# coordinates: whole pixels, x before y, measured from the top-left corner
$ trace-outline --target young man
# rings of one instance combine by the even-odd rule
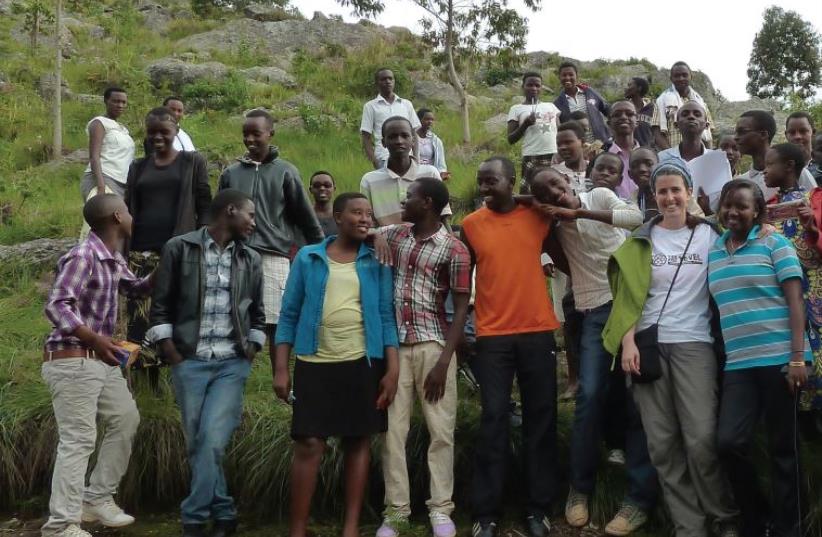
[[[640,77],[633,77],[629,82],[623,93],[625,99],[631,101],[637,112],[637,125],[634,134],[636,141],[643,147],[651,147],[654,142],[654,138],[651,126],[651,122],[654,114],[655,104],[653,100],[646,98],[649,90],[649,84],[647,79]]]
[[[711,139],[710,127],[713,121],[702,97],[690,86],[691,76],[691,70],[687,63],[680,61],[673,64],[670,71],[670,79],[673,84],[657,98],[654,113],[651,124],[657,149],[665,149],[677,146],[681,139],[678,131],[674,128],[679,108],[687,101],[698,101],[706,110],[706,119],[708,127],[703,134],[703,140],[710,145]]]
[[[811,155],[811,161],[806,168],[818,185],[822,186],[822,132],[814,136]]]
[[[609,115],[609,105],[600,95],[587,85],[578,83],[578,74],[576,65],[571,62],[564,62],[559,66],[558,75],[564,91],[555,99],[554,104],[561,111],[560,119],[563,123],[574,118],[570,117],[573,112],[581,111],[587,114],[593,136],[604,144],[610,137],[604,118]]]
[[[583,154],[584,138],[584,131],[578,122],[572,120],[559,125],[557,135],[557,152],[561,161],[557,164],[550,166],[567,177],[575,193],[586,192],[590,187],[590,183],[586,178],[588,163]]]
[[[120,368],[124,350],[112,338],[117,322],[118,292],[135,298],[150,294],[150,278],[138,279],[132,274],[120,252],[131,235],[132,219],[122,198],[114,194],[102,194],[91,198],[84,206],[83,215],[91,230],[87,239],[64,255],[57,264],[57,276],[45,308],[45,313],[53,327],[44,347],[42,376],[50,391],[59,439],[52,480],[49,516],[41,531],[43,537],[91,537],[90,533],[80,529],[80,523],[100,521],[104,526],[121,527],[135,522],[114,501],[113,496],[128,466],[133,441],[139,422],[139,413]],[[97,416],[105,426],[105,434],[87,487],[85,483],[88,464],[97,442]]]
[[[611,143],[607,150],[610,153],[616,154],[622,162],[622,180],[616,188],[616,192],[619,197],[626,200],[635,199],[637,186],[630,177],[628,173],[628,168],[631,151],[639,147],[639,143],[633,138],[637,123],[637,115],[635,107],[631,102],[623,100],[615,102],[611,107],[608,119],[608,125],[613,135]]]
[[[705,107],[697,101],[687,101],[676,112],[676,127],[680,135],[680,142],[676,145],[659,152],[658,156],[660,161],[676,157],[688,162],[712,150],[707,148],[703,140],[703,134],[707,126],[707,113]]]
[[[554,104],[540,101],[542,90],[542,78],[540,74],[535,72],[526,72],[522,78],[523,103],[513,105],[509,110],[507,127],[507,140],[509,144],[513,145],[522,140],[522,179],[521,192],[527,193],[531,177],[537,168],[550,166],[553,157],[557,150],[556,138],[560,112]]]
[[[382,142],[383,124],[388,118],[398,116],[406,119],[412,124],[412,133],[421,126],[413,105],[410,100],[401,98],[394,93],[395,80],[393,72],[386,68],[381,68],[375,74],[375,81],[378,91],[377,97],[364,105],[360,129],[362,146],[364,153],[375,169],[378,170],[384,167],[389,157],[386,147]],[[415,133],[412,151],[416,153],[417,139]]]
[[[513,193],[516,177],[513,163],[505,157],[492,157],[479,165],[477,180],[480,193],[485,199],[485,207],[468,215],[463,221],[462,236],[477,270],[475,307],[477,334],[477,355],[470,364],[480,385],[482,411],[479,431],[475,445],[475,460],[471,498],[474,537],[493,537],[497,534],[496,525],[501,516],[502,495],[508,461],[510,395],[515,374],[518,381],[522,402],[524,467],[528,534],[532,537],[544,537],[551,530],[547,515],[557,487],[556,468],[557,456],[556,433],[557,398],[555,346],[553,332],[559,325],[553,311],[540,261],[543,242],[548,237],[550,223],[534,211],[516,204]]]
[[[314,210],[323,232],[326,237],[337,234],[337,228],[333,213],[333,201],[336,188],[335,181],[330,172],[322,170],[313,173],[309,182],[309,191],[314,200]]]
[[[637,196],[637,204],[644,217],[644,221],[648,221],[659,213],[654,193],[651,189],[650,184],[651,171],[658,162],[657,154],[652,150],[648,148],[640,148],[632,151],[629,163],[629,173],[631,178],[638,185]]]
[[[595,162],[594,176],[595,189],[576,195],[566,180],[554,170],[542,170],[534,179],[534,197],[539,201],[548,203],[538,207],[548,217],[563,222],[555,229],[568,262],[577,310],[582,315],[579,380],[571,440],[570,457],[571,489],[566,503],[565,516],[571,527],[584,527],[589,521],[589,504],[596,480],[596,472],[600,457],[599,449],[609,389],[625,388],[623,375],[612,377],[609,373],[612,358],[602,345],[602,332],[611,310],[612,297],[607,275],[609,257],[625,240],[623,229],[631,230],[642,224],[642,215],[636,207],[621,200],[610,189],[598,187],[601,164],[620,165],[620,160],[604,152]],[[643,525],[654,505],[657,492],[656,475],[648,454],[646,441],[637,410],[626,396],[628,421],[626,435],[627,472],[629,484],[627,496],[619,511],[604,529],[608,535],[628,535]],[[621,176],[611,171],[606,174],[610,177]]]
[[[189,135],[184,131],[180,125],[185,113],[185,107],[181,98],[176,96],[166,97],[162,105],[172,111],[178,125],[178,131],[173,144],[174,149],[178,151],[197,151]]]
[[[251,197],[256,209],[256,229],[247,244],[262,255],[266,328],[269,341],[269,353],[272,364],[275,356],[274,338],[284,290],[290,266],[289,256],[295,244],[295,227],[307,244],[319,243],[323,238],[323,232],[302,183],[298,170],[290,163],[280,158],[277,148],[269,144],[273,133],[273,117],[263,109],[256,109],[247,113],[243,126],[243,141],[248,152],[223,172],[219,180],[218,189],[237,189]]]
[[[448,190],[438,177],[423,177],[410,184],[403,205],[402,219],[407,223],[380,228],[379,233],[387,239],[395,264],[394,303],[400,342],[398,389],[393,403],[388,409],[388,425],[382,456],[386,506],[384,522],[377,532],[377,537],[396,537],[407,525],[412,510],[406,458],[406,443],[416,395],[419,399],[430,438],[427,458],[430,481],[430,496],[427,504],[433,537],[455,537],[456,529],[450,516],[454,508],[453,493],[454,430],[456,425],[457,399],[456,364],[452,357],[461,338],[467,315],[471,289],[470,256],[465,246],[445,229],[439,217],[449,198]],[[453,319],[450,325],[446,322],[445,303],[450,291],[454,303]]]
[[[764,179],[765,156],[776,133],[776,124],[772,114],[763,110],[752,110],[742,113],[737,122],[735,132],[735,140],[741,154],[752,156],[752,167],[738,178],[748,179],[756,183],[765,195],[765,199],[769,200],[778,193],[778,189],[767,187]],[[811,190],[817,186],[815,181],[808,169],[804,168],[798,182],[798,186],[806,190]]]
[[[800,146],[805,154],[806,161],[810,161],[812,150],[812,141],[816,130],[814,124],[813,118],[808,112],[802,111],[798,111],[790,114],[786,120],[785,131],[785,137],[789,142]]]
[[[374,220],[380,226],[402,223],[402,213],[401,202],[405,199],[408,186],[420,177],[440,177],[439,169],[430,165],[420,165],[412,155],[412,150],[416,143],[412,124],[406,117],[394,116],[385,120],[382,124],[381,142],[389,153],[386,165],[379,169],[366,173],[361,179],[360,190],[368,199],[372,207]],[[446,205],[442,212],[443,223],[447,223],[447,217],[451,215],[450,207]]]
[[[158,344],[171,367],[175,396],[181,412],[191,475],[191,491],[181,505],[184,537],[203,537],[208,520],[213,520],[212,537],[224,537],[236,533],[237,513],[233,498],[228,493],[222,464],[225,450],[241,418],[244,387],[255,355],[264,346],[263,275],[260,254],[245,244],[255,230],[255,205],[247,195],[235,189],[224,189],[217,194],[211,205],[211,225],[173,238],[163,248],[151,305],[149,338]]]

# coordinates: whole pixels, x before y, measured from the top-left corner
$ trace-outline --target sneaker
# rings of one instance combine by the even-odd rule
[[[182,527],[183,530],[182,537],[207,537],[206,528],[205,524],[183,524]]]
[[[571,488],[566,502],[565,515],[567,521],[570,526],[579,528],[585,526],[589,520],[588,495],[579,492]]]
[[[92,522],[99,522],[103,525],[109,527],[123,527],[131,524],[135,522],[135,518],[124,513],[122,509],[111,499],[102,503],[96,504],[83,503],[82,521],[87,523]]]
[[[76,524],[71,524],[61,532],[56,535],[56,537],[92,537],[91,534],[83,530]]]
[[[624,466],[626,462],[624,450],[620,449],[613,449],[608,452],[607,462],[611,464],[619,465]]]
[[[719,537],[740,537],[737,527],[734,523],[730,522],[720,523]],[[765,533],[766,536],[771,533],[766,528]]]
[[[606,525],[605,532],[607,535],[618,536],[626,536],[633,532],[643,525],[647,520],[647,515],[645,511],[634,505],[626,503],[622,505],[620,509],[613,519]]]
[[[400,532],[405,529],[408,529],[409,525],[408,518],[396,513],[390,513],[385,516],[382,525],[376,530],[376,537],[395,537],[399,536]]]
[[[431,523],[433,537],[455,537],[457,532],[455,525],[451,518],[447,515],[439,512],[432,512],[428,515]]]
[[[544,516],[532,516],[534,515],[526,517],[526,525],[529,537],[547,537],[551,530],[551,524],[548,518]]]
[[[484,524],[477,522],[473,524],[472,533],[472,537],[497,537],[497,532],[496,530],[497,526],[495,522],[491,522]]]

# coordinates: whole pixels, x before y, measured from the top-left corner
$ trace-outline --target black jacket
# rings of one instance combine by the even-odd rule
[[[207,227],[173,238],[164,246],[156,276],[149,317],[151,332],[155,333],[155,339],[163,339],[156,335],[162,333],[162,325],[171,325],[173,342],[182,356],[187,358],[195,355],[199,339],[200,323],[205,290],[204,250],[206,239]],[[248,335],[251,329],[263,331],[265,327],[265,316],[263,306],[263,285],[261,255],[242,242],[235,242],[232,261],[231,274],[232,323],[237,344],[247,353],[249,348]]]

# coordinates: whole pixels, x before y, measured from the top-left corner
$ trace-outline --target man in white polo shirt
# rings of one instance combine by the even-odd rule
[[[178,132],[174,139],[173,148],[179,151],[197,151],[191,138],[183,129],[180,124],[185,114],[185,105],[181,98],[176,96],[169,96],[163,102],[163,106],[169,109],[173,114],[178,124]]]
[[[388,152],[382,143],[382,123],[390,117],[399,116],[407,118],[413,127],[414,137],[413,151],[416,152],[417,140],[416,131],[421,125],[414,108],[410,100],[401,98],[394,93],[395,80],[393,72],[386,68],[380,68],[375,75],[375,80],[379,94],[376,98],[364,104],[361,126],[361,135],[363,151],[376,170],[383,168],[388,160]]]

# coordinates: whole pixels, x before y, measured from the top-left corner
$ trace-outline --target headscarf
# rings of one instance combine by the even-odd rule
[[[689,189],[693,189],[693,181],[690,168],[685,160],[675,156],[673,156],[655,165],[651,173],[650,184],[652,191],[655,191],[655,184],[658,177],[664,175],[674,175],[681,176]]]

